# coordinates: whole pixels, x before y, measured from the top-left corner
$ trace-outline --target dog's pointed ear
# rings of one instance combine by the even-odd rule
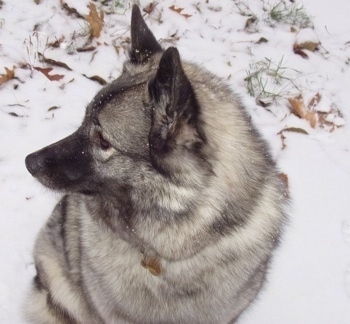
[[[152,105],[152,125],[149,137],[150,147],[153,152],[159,154],[166,153],[176,148],[182,147],[188,150],[196,150],[200,147],[204,140],[198,120],[199,114],[199,107],[191,84],[182,67],[178,50],[173,47],[169,47],[162,55],[157,72],[153,80],[150,81],[148,86]]]
[[[137,5],[134,5],[132,9],[131,28],[131,40],[130,61],[135,64],[141,64],[146,63],[153,54],[162,51],[162,49],[160,45],[146,24]]]

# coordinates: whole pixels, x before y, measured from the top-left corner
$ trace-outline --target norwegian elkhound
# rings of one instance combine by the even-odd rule
[[[224,82],[201,67],[181,60],[177,49],[173,47],[163,50],[145,23],[138,7],[134,6],[132,11],[130,60],[125,63],[121,76],[99,92],[87,108],[82,125],[76,132],[64,139],[27,156],[26,165],[30,173],[47,187],[66,193],[40,233],[35,246],[34,257],[37,271],[26,309],[27,318],[34,323],[233,323],[255,298],[263,284],[271,255],[278,241],[285,216],[286,192],[264,141],[259,135],[236,97]]]

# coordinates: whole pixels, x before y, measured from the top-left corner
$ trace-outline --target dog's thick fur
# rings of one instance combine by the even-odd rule
[[[60,190],[66,193],[38,237],[34,253],[37,272],[26,308],[27,318],[34,323],[232,323],[255,298],[263,283],[270,258],[280,235],[286,201],[285,192],[265,143],[255,129],[245,111],[229,88],[218,78],[196,65],[180,61],[179,52],[174,48],[162,49],[144,22],[138,7],[134,6],[132,15],[130,60],[125,63],[122,75],[98,93],[87,109],[82,126],[70,136],[28,156],[26,160],[27,169],[42,183],[53,190]]]

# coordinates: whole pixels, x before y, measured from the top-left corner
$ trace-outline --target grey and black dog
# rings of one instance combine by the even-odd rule
[[[288,199],[265,142],[255,129],[236,97],[223,81],[197,65],[181,61],[177,49],[173,47],[163,50],[145,23],[138,7],[134,6],[132,11],[130,60],[125,63],[121,76],[99,92],[87,108],[82,125],[76,132],[64,139],[27,156],[26,165],[30,173],[47,187],[66,193],[41,231],[35,246],[34,256],[37,272],[26,308],[26,317],[34,323],[233,323],[255,298],[263,284],[271,255],[278,242],[285,217],[285,209]]]

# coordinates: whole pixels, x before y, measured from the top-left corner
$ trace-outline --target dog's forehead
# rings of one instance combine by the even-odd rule
[[[115,100],[121,101],[125,94],[125,93],[130,91],[134,86],[133,84],[119,84],[118,82],[114,82],[104,88],[100,91],[97,94],[89,105],[88,110],[90,114],[95,115],[99,114],[111,101],[117,101]]]
[[[133,140],[127,136],[138,136],[147,131],[150,121],[150,114],[144,105],[144,99],[147,87],[147,81],[131,82],[121,82],[117,80],[104,88],[99,92],[88,106],[84,120],[85,123],[91,125],[99,125],[106,133],[110,132],[111,136],[120,138],[122,136],[131,141]]]
[[[128,73],[124,73],[117,79],[99,91],[87,108],[87,115],[97,115],[108,106],[109,103],[113,101],[116,102],[122,107],[123,101],[127,99],[129,95],[130,96],[136,96],[142,92],[142,88],[145,89],[148,81],[151,76],[152,72],[150,71],[143,71],[142,73],[138,73],[131,75]]]

